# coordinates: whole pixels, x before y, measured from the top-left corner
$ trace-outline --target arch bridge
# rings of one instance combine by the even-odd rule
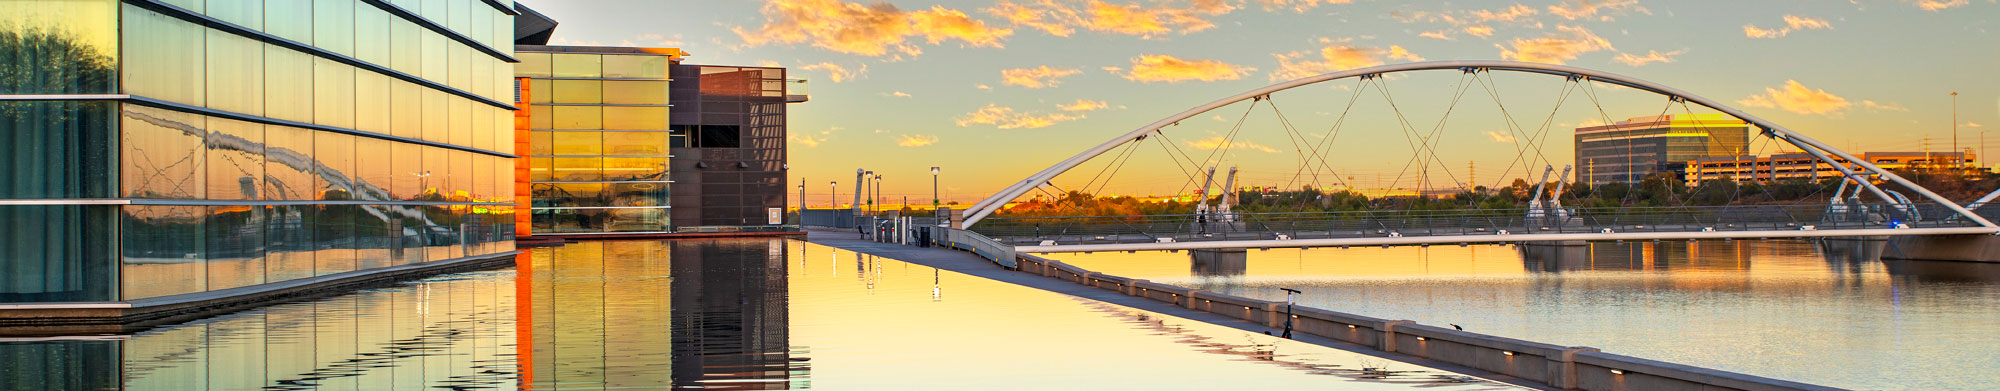
[[[1092,147],[1017,182],[965,209],[963,226],[1029,253],[1245,248],[1368,246],[1583,241],[1864,237],[1923,235],[1997,234],[2000,227],[1971,209],[1951,200],[1868,161],[1783,126],[1722,103],[1658,83],[1586,68],[1525,62],[1476,60],[1422,62],[1377,66],[1323,74],[1275,84],[1215,100],[1159,120]],[[1004,217],[994,215],[1013,201],[1032,192],[1055,189],[1052,179],[1108,153],[1121,160],[1150,136],[1165,140],[1167,127],[1235,103],[1267,101],[1273,93],[1338,80],[1379,83],[1392,74],[1424,71],[1462,72],[1460,96],[1484,75],[1500,72],[1544,75],[1566,79],[1565,98],[1571,89],[1605,84],[1658,94],[1672,105],[1697,105],[1744,121],[1758,136],[1792,146],[1841,174],[1841,189],[1826,201],[1797,205],[1749,205],[1567,208],[1560,206],[1560,189],[1547,198],[1539,183],[1527,208],[1260,213],[1234,213],[1227,206],[1236,191],[1228,190],[1210,207],[1207,188],[1217,183],[1211,161],[1187,161],[1196,167],[1189,183],[1204,183],[1201,202],[1194,213],[1169,215]],[[1411,128],[1406,136],[1427,166],[1437,160],[1436,147],[1441,136]],[[1303,164],[1327,165],[1322,149],[1333,141],[1325,137],[1316,145],[1302,134],[1292,133],[1306,144],[1298,149]],[[1894,184],[1913,193],[1912,197],[1877,185]],[[1862,202],[1862,194],[1872,195],[1872,202]],[[1383,85],[1383,97],[1395,104]],[[1228,145],[1213,151],[1226,154]],[[1205,167],[1207,178],[1196,179]]]

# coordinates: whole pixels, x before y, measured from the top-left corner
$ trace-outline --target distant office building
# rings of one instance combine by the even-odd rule
[[[527,138],[522,144],[519,198],[532,205],[531,229],[521,230],[523,234],[559,236],[605,234],[631,235],[782,230],[782,211],[786,204],[786,103],[804,101],[804,95],[790,95],[784,68],[690,65],[679,63],[687,53],[671,48],[546,46],[558,23],[516,3],[521,12],[515,41],[522,60],[516,94],[528,113],[517,125]]]
[[[0,125],[7,137],[0,156],[0,267],[0,302],[99,302],[159,298],[126,311],[198,297],[181,295],[228,290],[231,296],[276,291],[277,283],[309,278],[356,279],[395,265],[497,258],[513,254],[510,139],[513,11],[490,0],[249,2],[69,0],[17,0],[0,3],[0,76]]]
[[[1747,144],[1750,125],[1733,117],[1719,114],[1697,114],[1633,118],[1613,124],[1579,128],[1575,129],[1575,154],[1578,180],[1594,185],[1613,183],[1635,183],[1657,172],[1683,173],[1687,162],[1704,157],[1744,155]]]
[[[670,137],[669,120],[669,74],[671,66],[683,53],[675,49],[517,45],[520,62],[515,74],[526,81],[521,94],[529,103],[529,150],[525,155],[532,206],[533,233],[548,234],[671,232],[668,170]]]
[[[1707,180],[1728,180],[1740,182],[1766,182],[1782,180],[1818,180],[1826,178],[1837,178],[1843,175],[1834,165],[1823,162],[1809,154],[1800,153],[1774,155],[1766,157],[1750,156],[1734,156],[1699,158],[1688,162],[1686,179],[1689,185],[1695,185]],[[1948,168],[1955,164],[1963,170],[1978,170],[1977,156],[1969,150],[1965,152],[1870,152],[1857,154],[1856,157],[1887,170],[1903,170],[1916,167]],[[1833,157],[1836,162],[1848,164],[1846,159]],[[1849,164],[1851,171],[1862,172],[1858,167]]]

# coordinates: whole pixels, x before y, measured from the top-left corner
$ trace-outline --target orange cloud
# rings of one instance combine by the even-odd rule
[[[822,138],[815,138],[810,135],[793,134],[789,138],[796,144],[804,147],[811,148],[819,146],[826,139]]]
[[[1104,109],[1110,107],[1105,101],[1094,101],[1082,99],[1078,99],[1075,103],[1059,105],[1058,108],[1063,111],[1076,112],[1086,112]]]
[[[835,83],[839,83],[866,75],[867,69],[866,64],[862,64],[858,69],[850,70],[837,64],[826,62],[811,64],[799,66],[797,69],[813,71],[825,71],[829,80]]]
[[[1746,107],[1775,108],[1799,114],[1836,115],[1851,105],[1846,99],[1822,90],[1811,89],[1794,80],[1788,80],[1781,89],[1767,87],[1764,94],[1752,95],[1736,102]]]
[[[1440,30],[1438,31],[1426,31],[1418,34],[1419,37],[1436,39],[1441,40],[1455,40],[1444,31]]]
[[[1515,4],[1503,10],[1475,10],[1470,13],[1471,17],[1481,22],[1498,21],[1504,21],[1509,22],[1518,21],[1530,18],[1538,12],[1534,9],[1520,4]]]
[[[1000,129],[1009,129],[1024,128],[1031,129],[1051,126],[1057,123],[1076,120],[1084,117],[1058,113],[1044,114],[1025,113],[1019,112],[1010,107],[989,104],[977,110],[960,117],[956,120],[956,124],[961,127],[968,127],[974,125],[994,125]]]
[[[1034,68],[1026,68],[1006,69],[1001,71],[1003,84],[1014,85],[1032,89],[1044,88],[1057,86],[1062,78],[1083,73],[1076,69],[1053,68],[1045,65]]]
[[[1279,151],[1274,148],[1267,146],[1240,140],[1225,141],[1222,136],[1216,136],[1205,139],[1187,141],[1184,143],[1193,148],[1204,150],[1214,150],[1220,148],[1226,148],[1230,150],[1253,150],[1268,153],[1278,153]]]
[[[1926,11],[1930,11],[1934,12],[1966,5],[1968,4],[1968,0],[1950,0],[1946,1],[1930,0],[1921,0],[1916,3],[1919,8]]]
[[[1494,131],[1485,131],[1484,135],[1488,137],[1491,141],[1498,143],[1513,143],[1517,141],[1517,139],[1513,134]]]
[[[1224,14],[1237,9],[1229,0],[1195,0],[1183,7],[1175,7],[1161,4],[1143,5],[1139,3],[1115,4],[1097,0],[1090,0],[1079,8],[1054,0],[1039,0],[1032,2],[1017,3],[1010,1],[1002,1],[982,10],[990,14],[1005,19],[1017,26],[1035,28],[1056,36],[1067,37],[1078,29],[1136,36],[1147,39],[1170,33],[1185,34],[1214,28],[1214,24],[1203,17]]]
[[[893,91],[890,96],[896,97],[907,98],[912,96],[911,94],[901,91]]]
[[[933,135],[905,135],[898,136],[897,145],[903,147],[920,147],[932,145],[938,142],[939,138]]]
[[[1272,81],[1296,79],[1331,72],[1380,65],[1384,63],[1384,57],[1392,60],[1413,61],[1424,61],[1422,57],[1408,51],[1400,46],[1393,45],[1386,49],[1371,47],[1338,44],[1323,47],[1319,53],[1320,60],[1305,59],[1309,53],[1296,51],[1274,55],[1279,63],[1278,69],[1269,76]],[[1321,40],[1325,42],[1337,42],[1329,40]]]
[[[1261,3],[1266,10],[1289,8],[1296,12],[1303,13],[1321,5],[1350,4],[1353,0],[1256,0],[1257,3]]]
[[[1744,25],[1745,36],[1752,38],[1776,38],[1783,37],[1794,31],[1813,29],[1832,29],[1831,24],[1822,19],[1803,17],[1792,15],[1783,15],[1783,19],[1786,23],[1785,27],[1774,29],[1766,29],[1757,27],[1753,25]]]
[[[1642,56],[1636,55],[1629,53],[1618,53],[1612,60],[1628,65],[1636,67],[1645,65],[1649,63],[1669,63],[1674,62],[1673,57],[1686,53],[1686,49],[1682,49],[1663,53],[1649,50],[1647,54]]]
[[[1542,37],[1525,39],[1517,38],[1511,41],[1511,49],[1496,44],[1501,50],[1502,59],[1563,65],[1565,61],[1574,59],[1584,53],[1615,49],[1608,41],[1596,35],[1584,27],[1558,25],[1558,33],[1546,35]]]
[[[1185,60],[1168,55],[1142,55],[1132,59],[1130,70],[1120,76],[1130,80],[1145,82],[1169,82],[1174,83],[1192,80],[1207,81],[1236,80],[1247,74],[1254,72],[1255,68],[1225,63],[1220,61],[1203,59]]]
[[[888,3],[865,5],[837,0],[770,0],[760,10],[766,20],[763,26],[755,30],[747,30],[739,26],[730,28],[749,46],[808,43],[812,46],[837,52],[869,56],[902,55],[919,55],[923,50],[909,39],[920,36],[933,45],[954,39],[974,47],[1002,47],[1001,41],[1013,33],[1010,29],[989,27],[984,22],[972,19],[962,12],[937,6],[927,10],[903,11]]]
[[[1650,10],[1638,5],[1638,0],[1567,0],[1562,4],[1552,5],[1547,8],[1550,14],[1569,20],[1587,19],[1598,15],[1600,10],[1606,10],[1620,12],[1633,11],[1650,14]],[[1606,15],[1597,18],[1602,21],[1611,21],[1610,17]]]
[[[1489,37],[1494,33],[1493,27],[1481,25],[1475,25],[1473,26],[1467,26],[1462,29],[1465,34],[1481,37]]]

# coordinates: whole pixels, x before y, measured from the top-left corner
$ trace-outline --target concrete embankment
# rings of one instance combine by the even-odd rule
[[[1826,387],[1606,353],[1587,347],[1568,347],[1474,333],[1418,324],[1412,321],[1381,319],[1314,308],[1293,306],[1292,313],[1294,332],[1329,338],[1382,351],[1463,366],[1521,379],[1552,388],[1613,391],[1639,390],[1837,390]],[[1190,309],[1261,323],[1274,329],[1284,326],[1285,303],[1253,299],[1098,273],[1058,261],[1026,254],[1018,256],[1018,271],[1171,304]]]

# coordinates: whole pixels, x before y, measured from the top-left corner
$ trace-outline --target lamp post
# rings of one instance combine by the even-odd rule
[[[837,181],[830,181],[829,184],[830,189],[829,198],[830,203],[829,206],[830,209],[838,209],[837,200]]]
[[[806,208],[806,196],[805,189],[806,187],[802,179],[800,184],[797,186],[799,190],[800,194],[799,203],[799,207],[801,215]]]
[[[934,211],[941,206],[940,200],[938,196],[938,176],[940,172],[940,167],[934,166],[929,169],[933,175],[933,209]]]
[[[1954,152],[1959,154],[1954,165],[1954,169],[1962,168],[1965,162],[1963,150],[1959,148],[1957,135],[1958,123],[1956,119],[1957,113],[1957,100],[1958,92],[1954,91],[1950,93],[1952,100],[1952,132]]]
[[[879,173],[873,176],[873,183],[871,187],[872,191],[870,201],[871,205],[877,205],[876,200],[880,198],[881,191],[880,184],[882,177]],[[873,212],[879,214],[880,210],[878,205]]]

